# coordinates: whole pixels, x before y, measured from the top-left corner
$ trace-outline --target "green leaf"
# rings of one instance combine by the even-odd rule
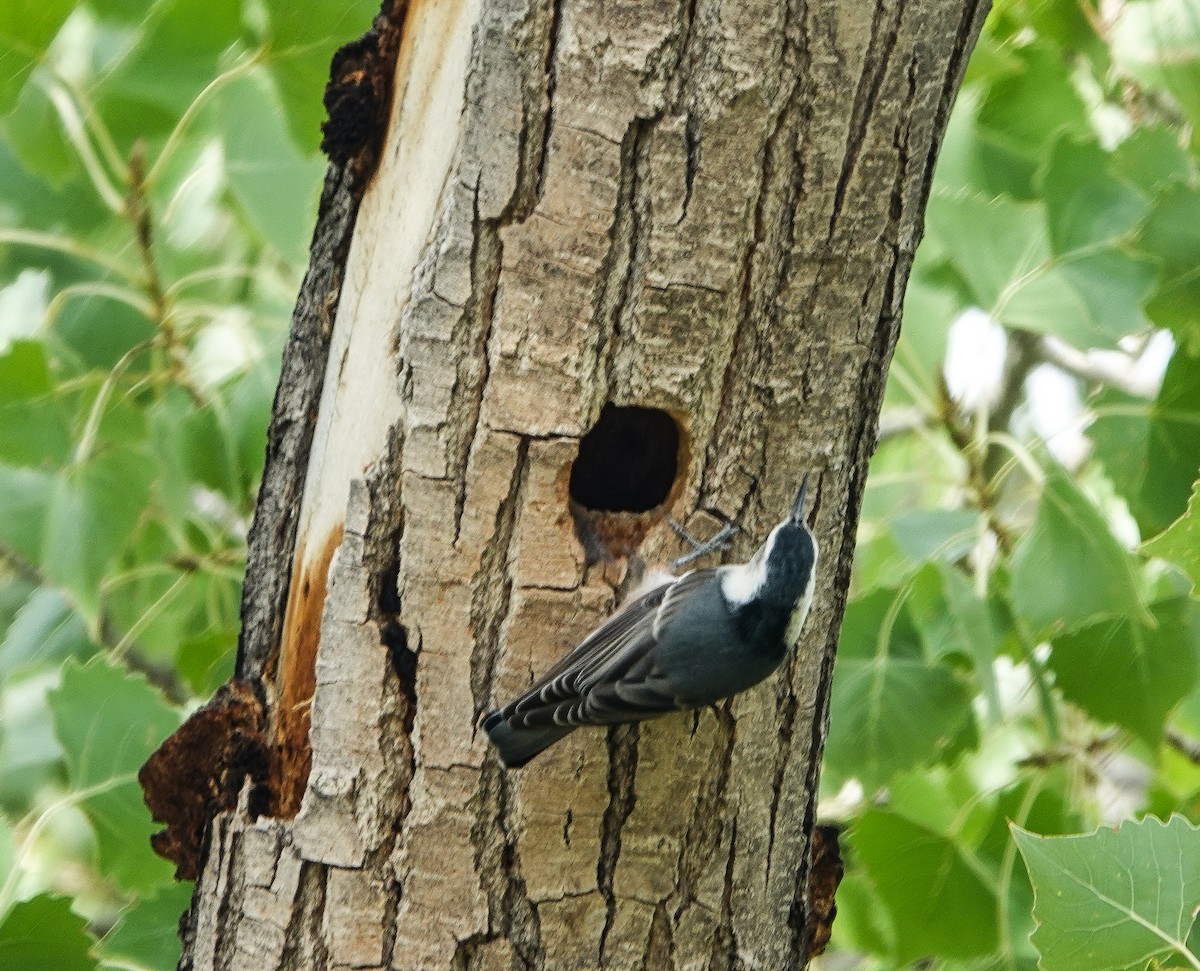
[[[1200,216],[1200,190],[1187,185],[1176,185],[1170,187],[1157,198],[1141,234],[1141,246],[1157,258],[1170,275],[1192,272],[1200,261],[1200,234],[1195,233]]]
[[[1148,627],[1138,621],[1126,618],[1097,624],[1053,640],[1049,665],[1064,696],[1098,720],[1118,724],[1143,738],[1154,749],[1161,740],[1163,724],[1169,711],[1192,690],[1197,680],[1197,654],[1200,649],[1200,609],[1184,598],[1157,603],[1150,609],[1156,626]]]
[[[1030,44],[1010,50],[1015,71],[997,79],[981,103],[978,123],[988,140],[1003,146],[1032,168],[1036,166],[1060,132],[1085,134],[1090,132],[1086,108],[1069,76],[1067,63],[1051,45]]]
[[[71,902],[65,898],[41,894],[13,906],[0,924],[0,968],[24,971],[94,971],[96,964],[90,953],[92,941],[85,931],[86,921],[71,911]]]
[[[1181,350],[1192,357],[1200,357],[1200,273],[1190,271],[1164,280],[1146,302],[1145,308],[1147,316],[1156,326],[1170,330]]]
[[[1142,545],[1141,550],[1144,554],[1170,561],[1183,569],[1192,582],[1194,595],[1200,596],[1200,478],[1194,484],[1187,510],[1163,532]]]
[[[238,632],[235,625],[222,629],[212,629],[185,639],[180,643],[175,662],[180,675],[185,679],[195,694],[202,697],[210,695],[222,684],[233,676]]]
[[[927,215],[929,231],[946,252],[955,271],[963,278],[971,301],[1005,326],[1058,337],[1079,347],[1113,346],[1120,337],[1145,327],[1138,308],[1153,279],[1153,267],[1144,260],[1113,247],[1056,253],[1051,249],[1046,210],[1038,203],[1017,203],[1002,197],[993,199],[974,195],[949,198],[935,196]],[[1062,212],[1059,232],[1076,235],[1088,230],[1081,218]]]
[[[98,944],[97,951],[101,958],[124,966],[133,966],[149,969],[173,969],[178,963],[181,949],[178,935],[172,931],[178,926],[181,914],[190,904],[194,887],[190,881],[171,885],[125,909],[114,927]]]
[[[155,326],[138,310],[121,300],[98,294],[85,299],[71,300],[64,304],[54,322],[54,335],[61,340],[68,353],[76,357],[83,367],[106,372],[111,370],[124,355],[138,345],[147,345],[155,335]]]
[[[1012,555],[1012,597],[1015,608],[1037,633],[1076,629],[1101,618],[1145,614],[1138,597],[1131,557],[1117,542],[1103,517],[1059,465],[1049,465],[1035,520]]]
[[[1088,402],[1097,416],[1086,432],[1093,443],[1093,455],[1099,461],[1117,493],[1127,498],[1136,496],[1145,475],[1146,443],[1150,403],[1143,399],[1114,388],[1104,388]]]
[[[1095,143],[1063,138],[1053,148],[1042,183],[1051,239],[1054,251],[1059,254],[1120,239],[1130,234],[1148,210],[1148,202],[1143,193],[1109,173],[1110,157]]]
[[[303,150],[310,153],[316,150],[320,139],[320,126],[325,116],[322,94],[329,75],[332,56],[338,48],[356,39],[370,27],[380,5],[372,0],[354,0],[333,4],[311,4],[300,7],[285,0],[266,0],[269,22],[264,40],[269,52],[268,63],[285,109],[291,140]]]
[[[88,636],[85,624],[60,590],[39,586],[31,595],[16,615],[0,643],[0,678],[9,678],[23,667],[43,667],[60,663],[68,656],[86,656],[95,649]]]
[[[826,766],[834,780],[857,778],[869,793],[885,784],[896,773],[926,762],[951,743],[970,714],[971,690],[950,667],[926,660],[921,640],[907,607],[895,603],[906,595],[899,590],[878,590],[848,605],[833,684],[831,729],[826,746]],[[913,718],[913,711],[923,712],[921,718]]]
[[[1145,536],[1159,532],[1185,512],[1193,483],[1200,471],[1200,357],[1193,357],[1177,350],[1170,361],[1158,396],[1150,410],[1146,449],[1146,470],[1135,504],[1135,513]]]
[[[1190,0],[1143,0],[1123,6],[1112,28],[1112,46],[1114,59],[1118,65],[1145,85],[1164,89],[1172,95],[1189,118],[1193,126],[1200,123],[1200,15]]]
[[[1126,498],[1144,537],[1159,533],[1184,513],[1200,467],[1200,357],[1191,356],[1180,346],[1171,357],[1157,398],[1151,404],[1110,389],[1096,397],[1097,418],[1088,432],[1096,447],[1096,452],[1118,492]]]
[[[918,393],[928,402],[938,398],[949,327],[962,308],[954,292],[930,279],[923,266],[924,254],[932,252],[932,248],[921,248],[907,286],[904,304],[904,323],[889,373],[884,407],[919,404]]]
[[[837,950],[855,951],[883,955],[895,953],[895,937],[888,912],[866,875],[858,867],[849,868],[837,888],[836,898],[837,912],[832,931],[832,939]]]
[[[0,797],[6,805],[29,805],[48,783],[60,783],[62,750],[54,734],[51,716],[46,701],[48,693],[58,682],[58,671],[53,669],[47,672],[3,679],[0,689]]]
[[[954,842],[895,813],[874,809],[866,811],[855,823],[849,835],[852,858],[863,865],[892,918],[896,942],[895,960],[899,966],[926,956],[965,958],[985,954],[995,949],[998,940],[996,896]]]
[[[934,560],[954,562],[962,558],[973,548],[979,537],[981,514],[974,509],[923,509],[899,514],[891,521],[891,531],[898,545],[910,559],[918,563]]]
[[[1198,966],[1197,958],[1185,946],[1200,899],[1200,831],[1177,815],[1165,825],[1151,816],[1139,822],[1125,822],[1118,830],[1103,828],[1088,835],[1041,837],[1013,825],[1013,835],[1025,861],[1035,890],[1034,916],[1040,926],[1031,937],[1040,954],[1042,971],[1124,971],[1144,968],[1153,961],[1171,967]]]
[[[135,775],[156,747],[179,725],[179,715],[143,677],[126,672],[101,655],[82,665],[72,660],[64,664],[61,688],[51,694],[50,704],[58,737],[65,752],[68,777],[73,789],[94,791],[81,805],[95,826],[103,871],[124,888],[144,892],[170,881],[171,865],[153,854],[148,839],[156,829],[144,804]]]
[[[13,106],[21,89],[32,70],[43,58],[51,42],[75,6],[74,0],[6,0],[0,7],[0,115],[7,113]]]
[[[997,610],[993,604],[979,597],[966,577],[957,568],[943,564],[940,568],[947,615],[951,623],[951,642],[967,656],[971,657],[993,720],[998,720],[1001,713],[999,691],[994,672],[994,662],[1002,642],[1002,632],[1008,624],[997,616]]]
[[[31,567],[36,567],[42,559],[42,540],[48,495],[54,480],[50,475],[23,468],[14,468],[0,463],[0,546],[17,555]]]
[[[57,81],[48,69],[37,69],[21,90],[12,109],[2,121],[3,138],[24,169],[60,190],[73,181],[86,182],[78,155],[64,132],[62,119],[48,93]]]
[[[149,409],[149,425],[156,453],[162,463],[161,490],[172,506],[173,519],[182,520],[191,509],[190,489],[196,482],[233,498],[240,495],[234,444],[229,434],[222,426],[212,405],[197,406],[191,397],[180,388],[173,388]]]
[[[4,885],[11,872],[16,860],[16,850],[13,831],[11,826],[3,815],[0,815],[0,886]],[[4,916],[0,914],[0,921]]]
[[[1148,124],[1137,128],[1113,150],[1114,169],[1126,179],[1147,190],[1158,190],[1172,182],[1182,184],[1194,177],[1196,162],[1181,145],[1178,132],[1162,124]]]
[[[82,466],[72,467],[56,478],[47,512],[42,561],[47,575],[70,590],[80,608],[93,615],[100,607],[100,583],[122,550],[129,542],[136,523],[145,510],[149,497],[153,468],[145,455],[128,449],[120,449],[96,456]]]
[[[56,396],[43,345],[36,341],[20,340],[13,342],[6,353],[0,356],[0,461],[17,466],[35,466],[62,462],[69,453],[71,444],[69,419],[63,404]]]
[[[183,0],[155,0],[143,14],[131,47],[102,75],[94,94],[107,124],[121,142],[131,144],[135,138],[169,132],[201,92],[216,78],[229,51],[244,37],[241,0],[208,0],[200,5]]]
[[[230,84],[221,92],[218,122],[224,138],[227,176],[231,190],[252,224],[269,244],[288,260],[299,261],[307,251],[316,211],[320,181],[325,169],[323,157],[298,151],[287,132],[282,109],[270,84],[260,76],[242,78]]]
[[[264,467],[267,439],[267,429],[270,421],[278,374],[257,366],[235,381],[228,389],[228,401],[229,419],[237,450],[238,462],[242,477],[242,496],[249,509],[252,505]]]
[[[1015,198],[1027,199],[1032,197],[1036,160],[998,139],[979,124],[981,93],[977,87],[964,87],[955,103],[943,140],[937,163],[934,194],[939,200],[961,194],[982,193],[987,199],[1003,193]],[[929,212],[934,212],[940,202],[931,204]],[[979,62],[974,56],[970,62],[972,66]]]

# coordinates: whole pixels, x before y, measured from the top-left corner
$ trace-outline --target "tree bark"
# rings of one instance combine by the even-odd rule
[[[879,404],[941,135],[987,5],[985,0],[598,2],[591,0],[415,0],[386,7],[373,40],[361,43],[374,74],[355,110],[365,117],[389,105],[383,142],[335,152],[310,269],[287,350],[250,554],[238,675],[258,699],[265,766],[232,774],[241,801],[212,806],[181,967],[191,969],[796,969],[807,965],[809,851],[832,671],[867,463],[876,441]],[[799,648],[776,676],[720,708],[612,730],[580,730],[519,772],[503,771],[476,725],[481,712],[512,697],[614,608],[633,562],[675,555],[679,542],[658,524],[667,508],[703,536],[723,513],[743,525],[730,557],[744,559],[786,509],[803,470],[813,472],[815,525],[821,547],[816,604]],[[609,559],[570,478],[580,441],[608,404],[664,409],[681,429],[677,472],[648,510],[630,511]],[[616,452],[605,457],[617,480],[638,459]]]

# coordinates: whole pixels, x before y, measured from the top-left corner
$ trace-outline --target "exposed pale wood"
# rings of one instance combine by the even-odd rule
[[[401,969],[796,968],[805,965],[804,888],[831,674],[867,460],[875,444],[879,400],[941,132],[987,4],[960,0],[613,2],[589,0],[413,3],[398,63],[396,110],[381,166],[363,200],[343,285],[303,499],[297,576],[330,534],[345,533],[331,564],[309,700],[288,693],[288,643],[265,696],[311,707],[311,769],[295,819],[218,819],[189,925],[184,967],[230,969],[389,967]],[[566,482],[578,440],[608,401],[669,409],[690,440],[676,515],[695,524],[713,521],[696,509],[719,509],[746,527],[731,555],[743,557],[788,505],[801,470],[812,470],[821,559],[817,602],[799,651],[781,673],[723,708],[605,732],[579,731],[517,774],[503,772],[474,727],[481,712],[525,686],[615,605],[621,565],[587,568],[567,510]],[[642,549],[649,560],[674,553],[678,541],[660,528]]]

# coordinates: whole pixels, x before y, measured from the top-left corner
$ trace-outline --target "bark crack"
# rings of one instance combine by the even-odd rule
[[[721,920],[707,971],[735,971],[741,963],[738,954],[739,947],[737,933],[733,923],[733,906],[732,901],[735,878],[735,869],[738,819],[735,813],[729,821],[729,851],[724,875],[720,913]]]
[[[705,868],[720,849],[725,817],[729,808],[728,790],[731,773],[736,724],[732,716],[730,702],[726,701],[721,707],[712,709],[717,725],[717,737],[709,763],[701,772],[701,787],[688,822],[677,865],[676,890],[672,896],[677,900],[671,919],[673,927],[677,927],[685,911],[692,906],[706,907],[696,898],[696,888],[703,876]]]
[[[637,723],[610,727],[607,740],[609,763],[608,783],[609,801],[602,818],[600,837],[600,854],[597,869],[597,886],[606,903],[606,917],[599,941],[598,965],[603,968],[606,963],[606,945],[616,917],[617,897],[614,888],[615,873],[621,850],[622,829],[632,812],[636,801],[636,779],[639,727]]]
[[[592,412],[596,413],[612,392],[612,375],[623,332],[627,330],[635,299],[645,274],[652,217],[650,203],[643,190],[649,155],[650,135],[658,122],[657,118],[635,118],[627,127],[622,140],[614,217],[608,233],[609,245],[598,273],[589,339],[587,374],[593,376]]]
[[[307,968],[328,968],[330,964],[322,927],[326,902],[326,880],[328,868],[321,864],[305,861],[301,865],[299,880],[291,921],[286,931],[284,947],[278,965],[278,971],[296,971]],[[235,939],[235,934],[228,934],[227,939]]]
[[[481,945],[506,937],[514,949],[514,966],[526,971],[543,971],[546,956],[541,941],[540,922],[537,911],[530,900],[522,873],[511,792],[511,778],[495,757],[487,759],[482,767],[479,792],[475,800],[477,811],[471,835],[476,851],[476,867],[487,899],[488,913],[488,932],[484,935],[475,935],[459,945],[461,951],[465,943],[471,953]]]
[[[522,504],[529,464],[529,438],[519,437],[508,491],[497,508],[493,533],[482,555],[479,569],[471,580],[472,598],[470,628],[474,635],[470,666],[470,678],[476,723],[489,705],[503,626],[511,609],[513,542],[517,518]]]
[[[830,211],[829,240],[832,240],[836,225],[841,214],[847,190],[869,129],[868,121],[872,115],[890,66],[891,57],[899,34],[899,26],[905,7],[903,0],[898,0],[894,8],[893,15],[885,27],[881,23],[885,15],[884,4],[876,5],[871,25],[869,42],[864,57],[864,72],[856,89],[848,130],[848,138],[834,194],[834,200]]]
[[[452,346],[461,350],[457,358],[454,395],[445,420],[451,434],[460,440],[448,442],[448,449],[455,457],[456,467],[464,473],[481,429],[480,419],[485,391],[490,373],[490,348],[495,316],[495,301],[501,274],[503,250],[497,221],[480,219],[479,202],[479,186],[477,182],[472,197],[473,208],[471,229],[472,245],[470,263],[471,290],[452,337]],[[452,546],[458,544],[466,498],[465,485],[456,492]]]
[[[780,743],[775,751],[775,763],[772,781],[772,795],[769,812],[768,839],[764,883],[768,883],[774,863],[774,852],[778,815],[785,775],[793,753],[792,744],[798,705],[793,684],[794,673],[796,666],[796,652],[792,650],[785,671],[780,672],[777,679],[776,704]]]

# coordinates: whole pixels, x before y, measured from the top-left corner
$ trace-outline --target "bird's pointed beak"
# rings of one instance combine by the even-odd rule
[[[805,502],[809,479],[809,475],[807,472],[803,478],[791,512],[791,517],[793,522],[800,523],[804,521],[804,512]]]

